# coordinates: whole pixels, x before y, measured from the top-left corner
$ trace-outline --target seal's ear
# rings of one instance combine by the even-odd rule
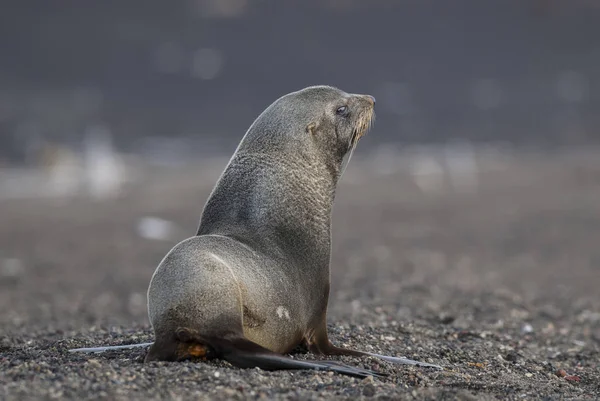
[[[315,135],[316,133],[317,127],[317,123],[313,122],[311,122],[306,128],[306,132],[312,135]]]

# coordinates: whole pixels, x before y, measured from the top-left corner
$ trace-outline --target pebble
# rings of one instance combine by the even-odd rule
[[[532,333],[534,330],[531,324],[526,324],[522,326],[522,332],[528,334],[528,333]]]
[[[363,387],[363,389],[362,394],[367,397],[371,397],[376,394],[374,393],[376,392],[375,387],[373,384],[368,384]]]
[[[504,358],[506,361],[515,362],[517,361],[518,357],[518,356],[516,352],[508,352]]]
[[[363,379],[362,380],[363,383],[373,383],[374,381],[374,380],[373,376],[369,376]]]

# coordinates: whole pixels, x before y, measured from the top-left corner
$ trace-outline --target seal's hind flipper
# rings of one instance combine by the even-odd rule
[[[258,367],[265,370],[308,370],[331,371],[346,375],[360,378],[364,378],[369,376],[380,377],[387,375],[375,371],[354,367],[337,363],[330,363],[330,361],[314,361],[296,360],[283,355],[267,353],[261,353],[237,352],[223,358],[235,366],[242,368],[249,368]]]
[[[80,348],[70,349],[69,352],[97,353],[113,350],[130,349],[148,347],[154,343],[140,343],[138,344],[134,344],[114,346],[102,346],[98,347]]]
[[[363,369],[338,363],[332,363],[329,361],[302,361],[290,358],[286,356],[272,353],[251,353],[243,351],[243,352],[236,353],[224,358],[231,364],[241,368],[249,368],[258,367],[265,370],[312,370],[331,371],[350,376],[362,378],[370,376],[380,377],[387,375],[371,370]]]
[[[364,378],[369,376],[382,377],[387,375],[385,374],[370,370],[354,367],[331,361],[313,361],[297,360],[271,351],[251,341],[244,338],[240,338],[232,340],[218,339],[208,342],[214,348],[221,358],[226,360],[236,367],[245,368],[251,368],[258,367],[265,370],[309,370],[332,371],[342,374],[360,378]]]

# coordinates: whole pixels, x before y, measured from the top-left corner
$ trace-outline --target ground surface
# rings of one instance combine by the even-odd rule
[[[503,169],[481,173],[476,191],[459,193],[422,180],[419,187],[403,170],[389,175],[376,174],[365,162],[353,161],[340,187],[334,215],[333,280],[329,317],[331,336],[336,343],[393,355],[402,355],[447,366],[444,371],[393,365],[382,361],[341,358],[346,363],[387,372],[388,378],[361,380],[329,373],[243,370],[223,362],[142,365],[143,349],[95,355],[67,353],[72,347],[152,341],[146,313],[145,293],[152,271],[169,248],[195,231],[200,210],[225,160],[197,168],[195,175],[178,172],[156,172],[132,187],[118,199],[102,202],[81,199],[63,202],[46,200],[2,201],[0,211],[0,399],[283,399],[417,399],[421,400],[554,399],[597,399],[600,392],[600,179],[599,156],[586,159],[553,157],[508,159]],[[178,227],[167,240],[151,240],[138,235],[137,226],[143,216],[155,216],[174,222]]]

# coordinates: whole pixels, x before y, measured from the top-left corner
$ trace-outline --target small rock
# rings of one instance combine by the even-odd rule
[[[525,375],[526,377],[530,378],[534,375],[531,373],[526,373]]]
[[[439,317],[441,325],[442,324],[450,324],[454,322],[456,318],[454,316],[442,314]]]
[[[97,359],[92,358],[87,361],[87,365],[93,367],[100,367],[101,365],[100,361]]]
[[[363,389],[362,394],[367,397],[371,397],[374,396],[375,392],[375,388],[373,384],[368,384],[363,387]]]
[[[559,369],[555,374],[559,377],[563,377],[567,376],[567,372],[563,369]]]
[[[518,357],[517,353],[515,352],[509,352],[504,358],[506,361],[515,362],[517,361]]]
[[[530,324],[526,324],[522,327],[521,331],[526,334],[531,333],[534,331],[532,325]]]
[[[548,334],[552,333],[556,330],[555,325],[551,322],[550,322],[542,329],[542,333],[544,334]]]
[[[485,364],[484,364],[480,362],[468,362],[468,365],[474,367],[480,368],[481,369],[485,368]]]
[[[362,382],[367,384],[369,383],[373,383],[374,381],[374,380],[373,376],[369,376],[365,377],[362,381]]]

